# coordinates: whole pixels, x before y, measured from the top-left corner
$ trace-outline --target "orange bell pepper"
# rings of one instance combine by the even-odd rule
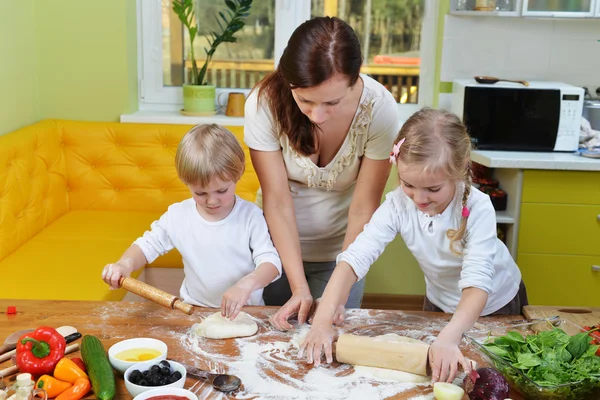
[[[68,382],[74,384],[77,379],[82,378],[89,379],[86,373],[79,368],[73,361],[68,358],[62,358],[57,364],[54,370],[54,377],[57,379]]]
[[[72,386],[71,383],[60,380],[48,375],[43,375],[36,381],[36,388],[43,389],[45,390],[49,398],[53,398],[57,396]]]
[[[75,381],[74,385],[65,391],[60,394],[55,400],[78,400],[84,397],[91,389],[91,384],[89,379],[80,377]]]

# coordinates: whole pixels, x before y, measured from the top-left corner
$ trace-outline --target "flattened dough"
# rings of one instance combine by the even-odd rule
[[[362,375],[374,377],[374,378],[384,380],[390,380],[399,382],[414,383],[423,383],[431,381],[431,377],[390,369],[365,366],[360,366],[354,365],[355,371]],[[383,341],[402,342],[423,343],[423,342],[415,339],[395,334],[386,334],[384,335],[376,336],[375,339]]]
[[[242,337],[253,336],[258,330],[258,325],[246,312],[240,312],[236,318],[232,321],[227,318],[221,316],[221,312],[216,312],[203,320],[203,321],[193,326],[192,330],[197,336],[213,339],[221,339]]]

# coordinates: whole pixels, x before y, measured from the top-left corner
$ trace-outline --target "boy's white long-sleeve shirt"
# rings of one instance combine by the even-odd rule
[[[223,294],[241,279],[252,272],[262,263],[270,262],[278,269],[279,274],[275,280],[281,276],[281,261],[271,239],[262,211],[259,207],[236,196],[236,202],[230,214],[222,220],[214,222],[206,221],[197,211],[195,201],[190,199],[171,205],[166,213],[150,225],[151,229],[133,243],[141,248],[149,264],[159,257],[175,248],[182,254],[185,277],[180,290],[181,301],[201,306],[220,308]],[[247,305],[264,305],[262,297],[263,289],[253,291]]]
[[[359,279],[364,277],[373,263],[381,254],[386,246],[399,233],[419,264],[425,276],[427,298],[445,312],[454,313],[462,294],[462,290],[469,287],[476,287],[488,293],[487,303],[481,315],[491,314],[509,303],[517,293],[521,279],[521,273],[505,245],[497,237],[497,232],[495,211],[488,196],[473,187],[467,202],[470,214],[467,220],[467,241],[461,257],[453,254],[450,249],[450,241],[446,235],[448,229],[457,229],[460,225],[463,188],[459,185],[452,201],[442,214],[430,216],[420,211],[400,187],[387,195],[385,200],[353,243],[337,257],[337,262],[344,261],[351,265]]]

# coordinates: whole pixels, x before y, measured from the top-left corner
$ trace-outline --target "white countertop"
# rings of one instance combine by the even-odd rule
[[[583,157],[576,153],[538,152],[489,151],[476,150],[471,153],[472,161],[490,168],[524,169],[563,170],[600,171],[600,159]]]

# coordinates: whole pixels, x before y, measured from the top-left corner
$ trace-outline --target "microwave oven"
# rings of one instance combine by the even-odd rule
[[[573,152],[578,150],[580,127],[584,101],[584,89],[564,83],[555,82],[533,81],[527,86],[515,83],[501,82],[493,84],[481,84],[472,79],[454,80],[452,99],[452,111],[461,118],[467,127],[475,148],[480,150],[539,151],[549,152],[554,151]]]

